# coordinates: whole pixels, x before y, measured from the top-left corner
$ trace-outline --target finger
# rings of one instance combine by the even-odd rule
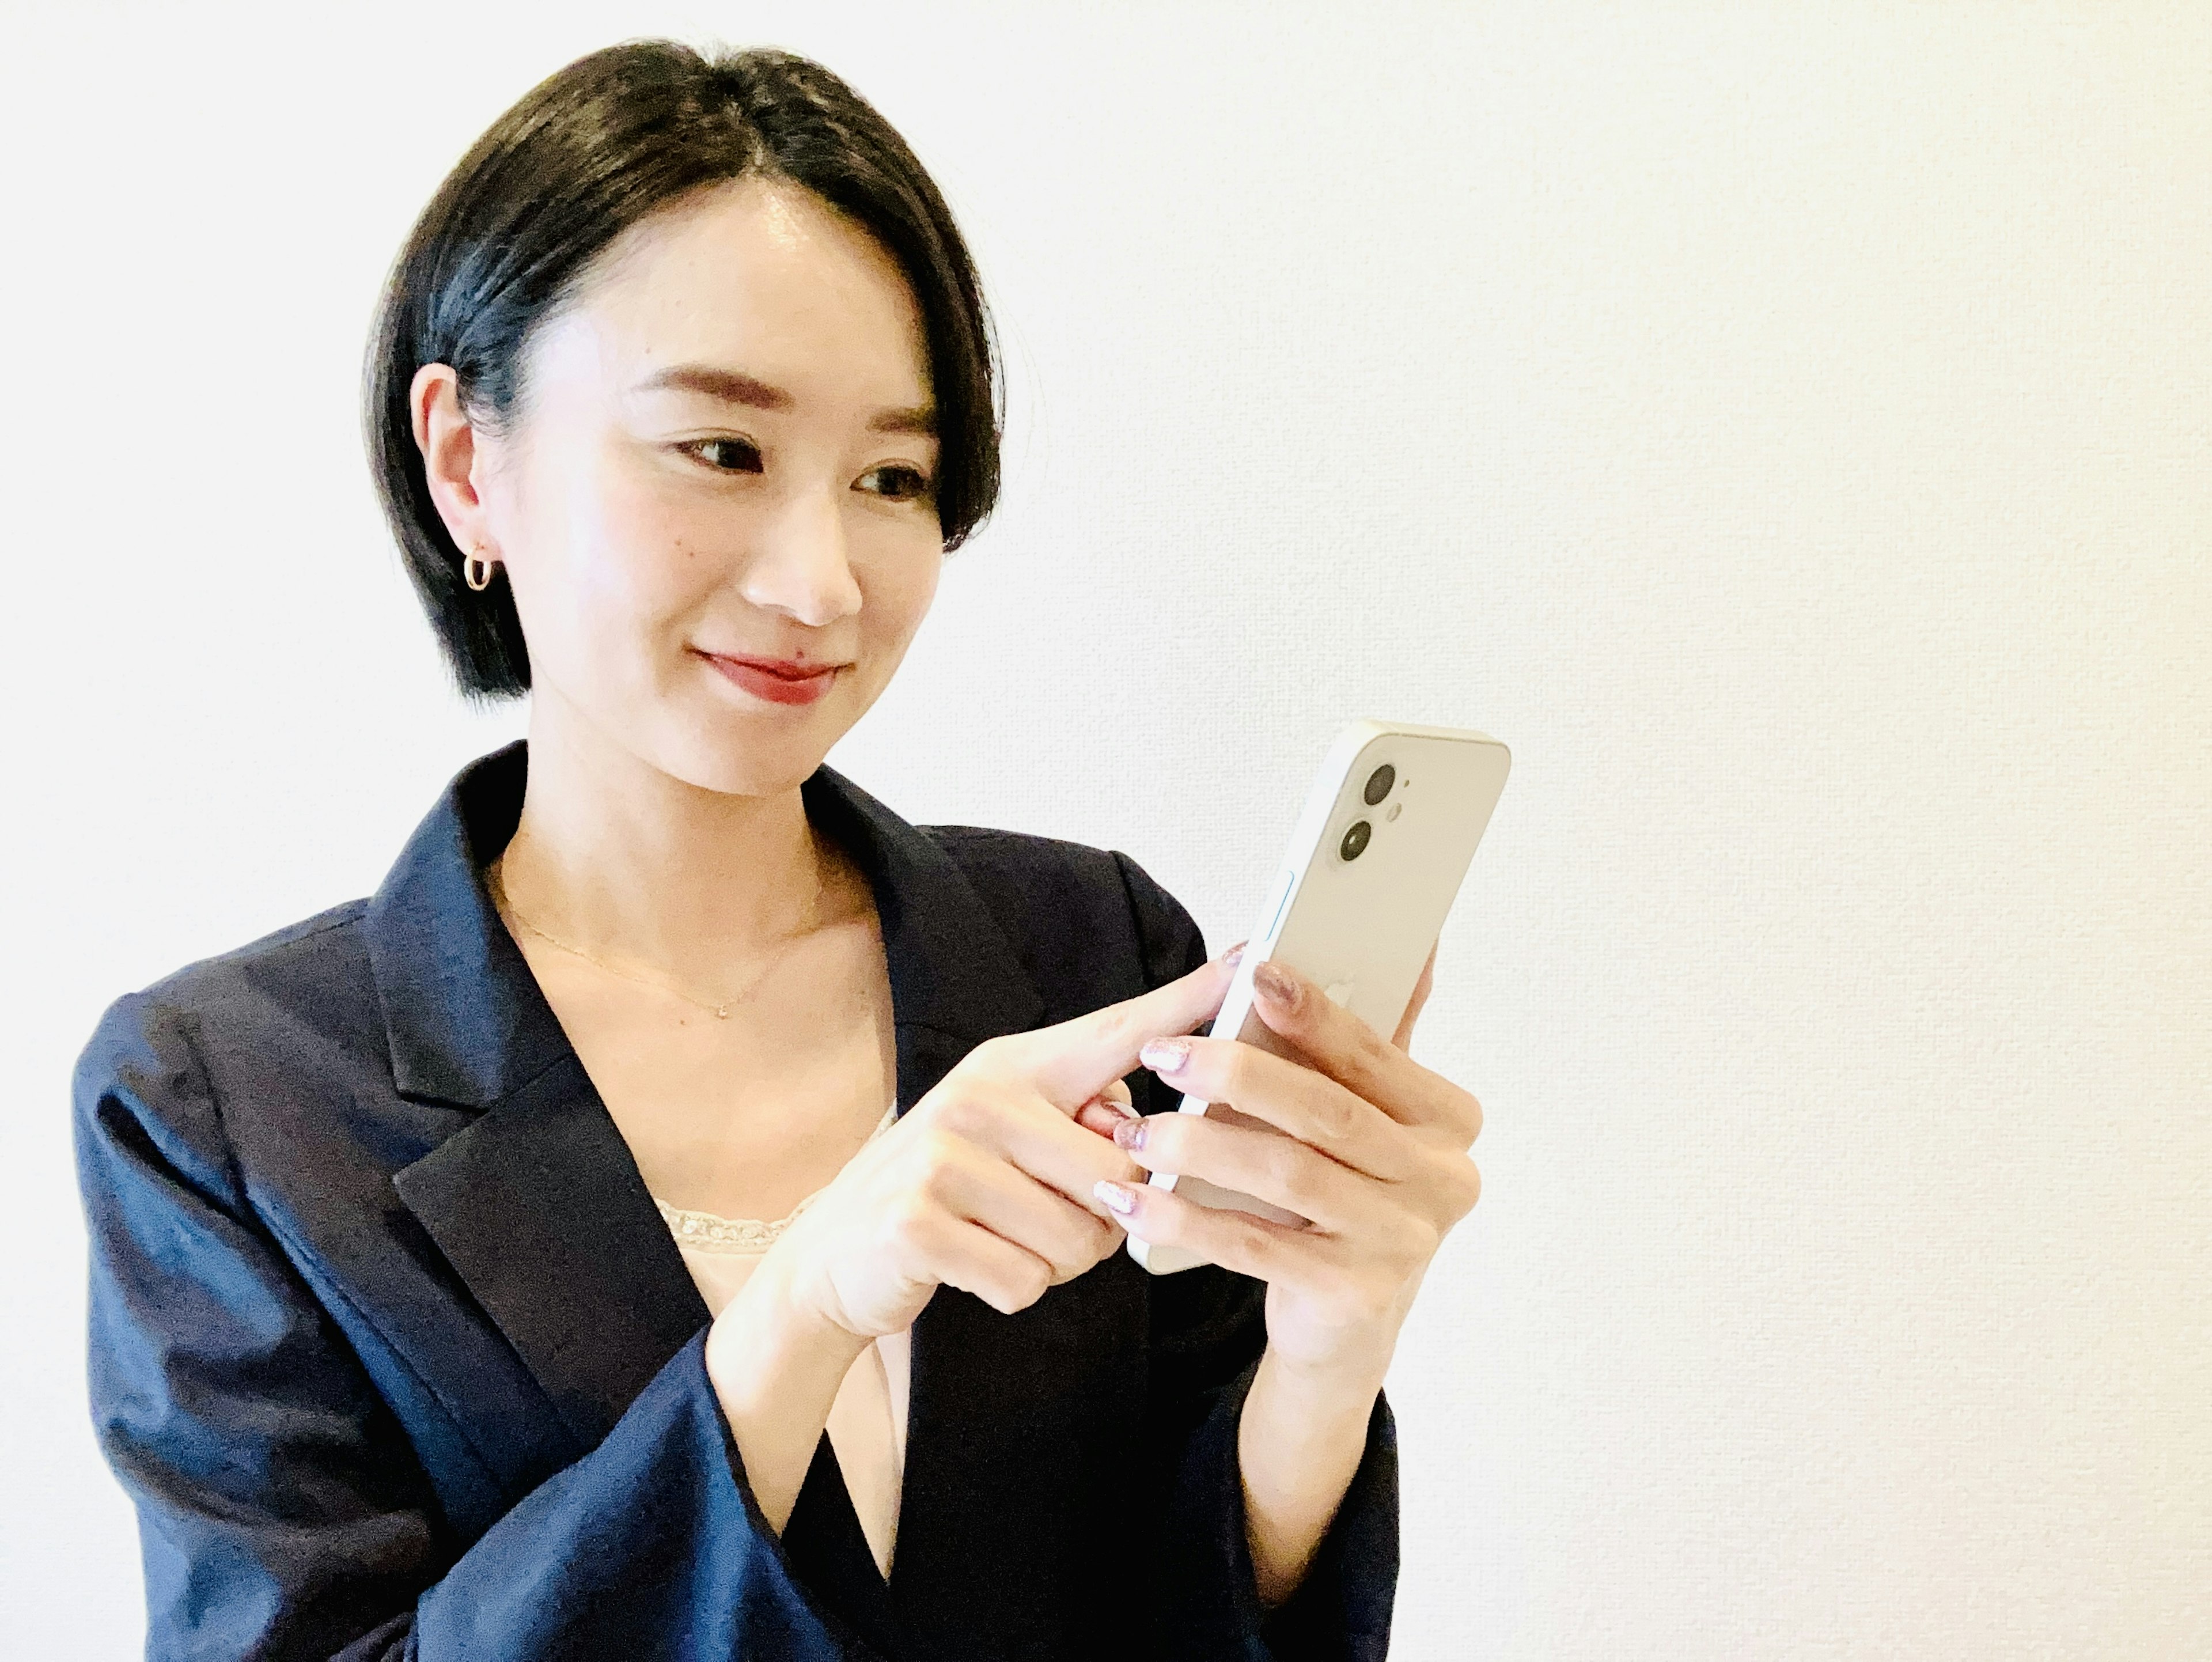
[[[1115,1232],[1106,1210],[1091,1194],[1080,1204],[1005,1162],[971,1147],[963,1154],[939,1165],[933,1198],[952,1212],[1046,1262],[1054,1285],[1086,1271],[1115,1248]]]
[[[1073,1117],[1077,1124],[1102,1136],[1110,1138],[1115,1124],[1135,1112],[1131,1088],[1125,1079],[1116,1079],[1076,1110]]]
[[[1133,1106],[1127,1101],[1118,1101],[1102,1093],[1077,1111],[1073,1119],[1076,1124],[1098,1135],[1110,1140],[1117,1125],[1124,1119],[1137,1117]]]
[[[1288,1042],[1311,1065],[1401,1123],[1440,1129],[1472,1141],[1480,1129],[1480,1106],[1469,1093],[1417,1062],[1356,1015],[1325,996],[1310,981],[1283,965],[1269,962],[1259,965],[1253,977],[1255,1012],[1269,1030]]]
[[[1302,1283],[1334,1249],[1334,1239],[1326,1233],[1280,1224],[1242,1211],[1203,1207],[1164,1188],[1140,1185],[1102,1185],[1102,1191],[1126,1231],[1149,1244],[1182,1247],[1200,1259],[1267,1282]]]
[[[1047,1261],[973,1222],[946,1216],[933,1232],[929,1266],[936,1280],[979,1298],[1003,1314],[1012,1314],[1034,1303],[1054,1282],[1053,1268]]]
[[[1068,1112],[1133,1069],[1142,1044],[1163,1034],[1187,1033],[1216,1013],[1234,972],[1235,964],[1225,953],[1188,974],[1144,994],[1060,1024],[1016,1035],[999,1042],[1042,1094]]]
[[[1135,1113],[1132,1090],[1127,1080],[1117,1078],[1102,1089],[1085,1107],[1103,1107],[1110,1117],[1117,1118]]]
[[[1376,1180],[1351,1170],[1303,1142],[1267,1129],[1223,1123],[1204,1115],[1176,1113],[1136,1119],[1119,1135],[1116,1144],[1148,1171],[1194,1176],[1280,1207],[1334,1234],[1358,1233],[1381,1208],[1384,1188]]]
[[[1434,973],[1439,941],[1433,943],[1410,998],[1407,1009],[1397,1026],[1391,1042],[1401,1051],[1409,1051],[1411,1040],[1419,1016],[1432,991]]]
[[[1106,1215],[1091,1190],[1100,1178],[1143,1180],[1132,1162],[1111,1143],[1111,1122],[1100,1124],[1100,1116],[1112,1112],[1112,1099],[1103,1095],[1091,1099],[1076,1114],[1089,1117],[1083,1123],[1017,1082],[986,1087],[980,1084],[957,1096],[947,1097],[933,1111],[933,1123],[1100,1218]]]
[[[1403,1180],[1418,1168],[1419,1151],[1407,1146],[1407,1132],[1382,1111],[1331,1078],[1309,1067],[1237,1040],[1194,1037],[1156,1040],[1141,1053],[1146,1065],[1176,1088],[1210,1104],[1223,1104],[1271,1126],[1351,1169],[1387,1181]]]

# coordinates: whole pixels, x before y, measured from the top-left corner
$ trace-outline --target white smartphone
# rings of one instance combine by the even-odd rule
[[[1387,1038],[1395,1033],[1504,785],[1510,759],[1505,746],[1480,732],[1370,721],[1352,723],[1340,733],[1324,761],[1212,1030],[1284,1055],[1288,1050],[1252,1011],[1252,972],[1260,962],[1277,960],[1299,971]],[[1241,1209],[1279,1222],[1302,1226],[1308,1220],[1257,1198],[1191,1177],[1156,1172],[1149,1182],[1208,1207]],[[1131,1235],[1128,1252],[1153,1274],[1173,1273],[1206,1261],[1179,1247],[1150,1245]],[[1260,1119],[1186,1095],[1178,1110],[1274,1131]]]

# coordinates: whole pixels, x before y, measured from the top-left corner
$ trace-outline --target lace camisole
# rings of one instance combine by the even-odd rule
[[[877,1338],[857,1357],[842,1382],[825,1427],[838,1467],[880,1572],[888,1579],[893,1553],[902,1472],[911,1352],[911,1328]],[[772,1244],[821,1192],[818,1189],[780,1220],[731,1219],[672,1207],[656,1198],[656,1203],[710,1312],[717,1315],[737,1294]],[[890,1128],[897,1116],[893,1104],[870,1135],[871,1142]]]

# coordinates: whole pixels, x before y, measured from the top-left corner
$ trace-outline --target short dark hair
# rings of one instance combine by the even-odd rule
[[[433,503],[409,405],[412,378],[423,363],[450,362],[470,418],[496,427],[510,418],[522,393],[522,358],[533,328],[573,294],[584,269],[624,230],[696,187],[756,175],[791,180],[842,211],[876,238],[906,276],[922,320],[940,447],[933,495],[946,548],[957,546],[989,512],[999,493],[1001,411],[995,343],[971,257],[937,187],[897,131],[847,83],[816,62],[774,49],[702,52],[674,40],[640,39],[589,53],[545,78],[500,117],[455,166],[422,213],[391,268],[376,313],[364,369],[364,428],[378,494],[459,691],[474,700],[519,697],[530,688],[530,664],[511,590],[502,575],[477,592],[462,580],[462,557]]]

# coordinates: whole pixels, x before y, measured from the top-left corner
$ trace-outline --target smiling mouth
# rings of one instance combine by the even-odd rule
[[[742,655],[709,653],[703,654],[721,662],[748,667],[785,680],[798,681],[834,673],[842,666],[832,663],[809,664],[800,661],[775,660]]]
[[[782,705],[805,705],[817,701],[830,689],[844,664],[808,664],[799,661],[702,653],[702,656],[729,681],[761,701]]]

